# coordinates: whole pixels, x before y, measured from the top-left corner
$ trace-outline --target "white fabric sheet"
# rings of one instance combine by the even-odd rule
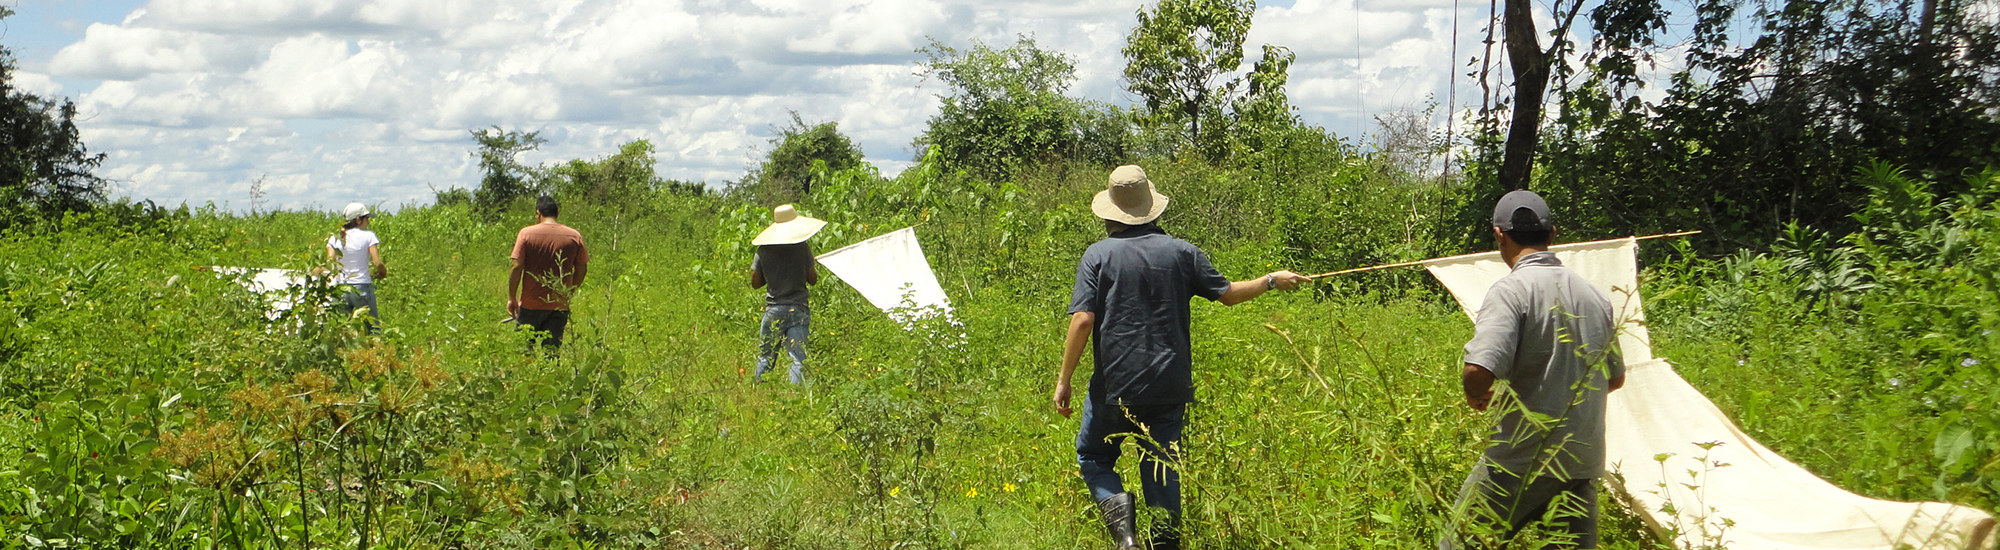
[[[1993,548],[1993,516],[1981,510],[1939,502],[1908,503],[1872,499],[1844,491],[1780,456],[1742,431],[1710,401],[1675,373],[1668,361],[1652,358],[1638,290],[1634,238],[1553,246],[1563,264],[1608,292],[1626,323],[1620,341],[1628,370],[1624,388],[1611,394],[1607,408],[1607,468],[1617,473],[1605,482],[1636,507],[1647,524],[1663,537],[1677,534],[1675,545],[1687,549],[1722,547],[1738,550],[1860,550]],[[1510,271],[1495,252],[1430,260],[1425,267],[1442,281],[1469,315],[1476,312],[1491,285]],[[1720,443],[1706,452],[1696,444]]]
[[[921,248],[913,228],[904,228],[820,255],[816,260],[854,288],[873,305],[889,313],[893,320],[907,325],[933,315],[951,316],[952,306],[940,285]]]
[[[306,282],[304,275],[296,271],[280,269],[213,266],[210,270],[221,275],[237,275],[250,274],[249,278],[237,279],[246,289],[263,296],[267,303],[266,317],[271,320],[278,320],[283,314],[294,306],[298,291],[302,289]]]

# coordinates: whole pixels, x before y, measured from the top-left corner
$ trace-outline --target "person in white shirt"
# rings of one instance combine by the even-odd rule
[[[350,290],[343,298],[342,310],[349,314],[364,307],[372,319],[379,320],[375,285],[375,281],[387,278],[386,267],[377,248],[380,242],[375,233],[369,230],[372,213],[362,203],[350,203],[343,210],[344,223],[342,228],[329,238],[326,244],[328,259],[338,263],[339,271],[333,277],[332,284],[349,286]],[[373,331],[372,321],[368,326]]]

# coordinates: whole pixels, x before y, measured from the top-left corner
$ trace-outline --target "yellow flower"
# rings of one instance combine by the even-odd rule
[[[897,496],[900,492],[900,487],[893,487],[889,490],[888,494],[893,497],[893,496]]]
[[[1007,492],[1014,492],[1016,488],[1015,484],[1009,483],[1005,483],[1002,488]]]
[[[965,495],[968,498],[974,498],[978,496],[978,491],[976,487],[971,487],[973,488],[969,488]]]

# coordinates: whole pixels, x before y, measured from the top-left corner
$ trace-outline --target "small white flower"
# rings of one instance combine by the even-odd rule
[[[1979,360],[1971,358],[1965,358],[1961,363],[1961,367],[1969,367],[1974,366],[1979,364]]]
[[[1893,387],[1900,387],[1901,383],[1900,379],[1896,378],[1889,378],[1888,383]]]
[[[1736,362],[1738,366],[1742,366],[1746,365],[1746,360],[1742,359],[1740,359]]]

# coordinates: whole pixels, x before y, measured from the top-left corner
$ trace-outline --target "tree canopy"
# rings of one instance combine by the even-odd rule
[[[100,153],[92,154],[82,142],[74,120],[77,113],[74,103],[67,99],[48,99],[15,88],[16,63],[10,50],[0,45],[0,203],[15,213],[26,211],[52,212],[88,209],[105,201],[108,182],[92,173],[106,158]],[[12,9],[0,7],[0,19],[12,16]]]

